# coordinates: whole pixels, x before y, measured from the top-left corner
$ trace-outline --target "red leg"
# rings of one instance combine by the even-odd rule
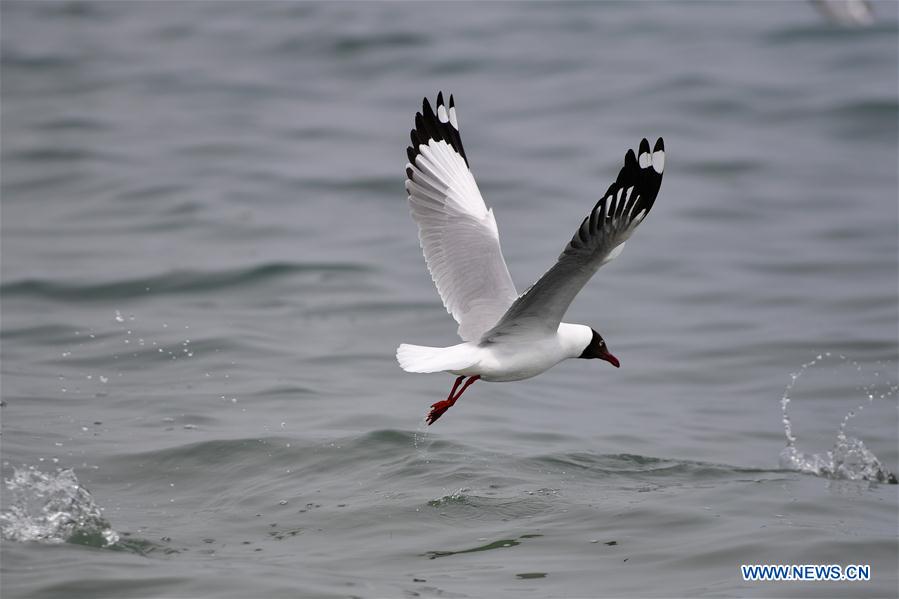
[[[476,381],[480,379],[480,375],[476,375],[469,378],[456,395],[456,390],[465,377],[461,376],[456,379],[454,386],[447,399],[442,401],[437,402],[431,406],[431,410],[427,416],[427,422],[429,426],[444,414],[448,409],[454,405],[468,387]]]
[[[456,399],[459,399],[466,389],[475,382],[481,378],[479,374],[474,376],[470,377],[468,381],[466,381],[462,388],[456,396]]]
[[[459,376],[456,379],[452,389],[449,394],[446,400],[437,402],[431,406],[431,410],[427,416],[428,425],[432,424],[435,421],[447,410],[455,403],[456,399],[454,396],[458,387],[466,377],[464,376]]]
[[[466,377],[464,375],[456,378],[452,389],[448,395],[447,400],[451,399],[459,386]]]

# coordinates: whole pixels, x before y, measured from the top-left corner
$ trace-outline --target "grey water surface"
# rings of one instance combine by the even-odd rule
[[[897,137],[899,131],[897,3],[876,3],[874,25],[848,29],[827,22],[806,2],[588,3],[2,2],[2,232],[2,591],[3,597],[496,597],[897,596],[897,487],[884,481],[897,469],[898,290]],[[451,375],[406,375],[394,361],[399,342],[446,346],[458,341],[425,268],[403,190],[405,150],[415,111],[439,90],[454,94],[465,147],[486,202],[494,209],[511,275],[522,290],[547,269],[642,136],[666,140],[666,175],[656,206],[617,260],[603,268],[572,305],[568,319],[599,329],[623,366],[573,359],[530,381],[476,385],[432,428],[422,424],[429,405],[449,392]],[[870,564],[868,582],[746,582],[740,564]],[[794,443],[788,448],[781,402],[786,396]]]

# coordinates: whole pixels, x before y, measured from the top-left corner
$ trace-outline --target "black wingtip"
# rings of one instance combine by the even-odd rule
[[[660,151],[664,151],[664,143],[663,138],[659,137],[657,140],[654,147],[653,152]]]
[[[597,208],[609,200],[610,206],[603,206],[603,210],[613,210],[615,214],[622,212],[622,207],[627,211],[636,214],[642,211],[648,212],[652,207],[660,188],[664,166],[664,155],[656,157],[650,152],[648,139],[643,138],[640,143],[636,154],[632,148],[626,152],[623,166],[619,172],[616,180],[609,188],[598,203]],[[614,198],[619,190],[626,190],[631,187],[635,188],[626,206],[622,203],[617,204],[608,198]],[[655,145],[656,151],[664,151],[664,142],[659,137]],[[660,161],[657,168],[655,162],[657,157]]]
[[[431,106],[429,102],[426,101],[423,112],[424,122],[429,123],[436,120],[436,116],[435,112]]]
[[[411,132],[410,138],[412,142],[411,147],[406,151],[410,163],[416,164],[415,158],[419,155],[421,145],[428,144],[430,140],[445,141],[460,155],[468,167],[468,162],[455,121],[455,113],[451,112],[455,105],[453,95],[449,95],[449,109],[444,103],[444,95],[442,91],[438,91],[435,110],[427,97],[423,98],[421,111],[415,115],[414,123],[415,127]],[[438,115],[443,107],[443,122]]]
[[[649,143],[647,139],[643,138],[640,143],[639,146],[639,154],[641,155],[645,153],[649,153]]]
[[[628,149],[625,156],[624,163],[625,167],[632,165],[636,165],[637,160],[634,152],[632,149]]]

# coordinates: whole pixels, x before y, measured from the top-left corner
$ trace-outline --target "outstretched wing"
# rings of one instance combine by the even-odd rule
[[[652,208],[661,184],[665,160],[664,141],[659,137],[651,153],[647,139],[643,139],[639,147],[639,159],[631,149],[626,153],[624,164],[617,178],[581,225],[552,268],[518,298],[495,326],[482,337],[484,341],[495,340],[505,335],[545,334],[556,331],[565,313],[577,294],[599,268],[619,255],[626,241]]]
[[[415,115],[415,128],[411,132],[411,146],[407,149],[406,186],[411,213],[419,228],[419,239],[428,268],[445,307],[459,324],[458,333],[463,340],[476,341],[489,329],[496,324],[518,295],[501,251],[498,232],[492,210],[487,209],[469,166],[460,138],[453,96],[446,107],[441,91],[437,99],[437,113],[425,97],[422,112]]]

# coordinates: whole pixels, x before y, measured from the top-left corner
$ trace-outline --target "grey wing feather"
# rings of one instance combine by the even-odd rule
[[[483,341],[495,341],[504,336],[533,334],[540,335],[556,331],[572,301],[597,270],[620,254],[626,241],[651,209],[660,188],[665,161],[664,142],[660,137],[651,153],[647,139],[641,141],[638,158],[631,149],[625,156],[625,162],[616,180],[585,219],[554,265],[532,286],[517,299],[494,327],[484,335]]]

